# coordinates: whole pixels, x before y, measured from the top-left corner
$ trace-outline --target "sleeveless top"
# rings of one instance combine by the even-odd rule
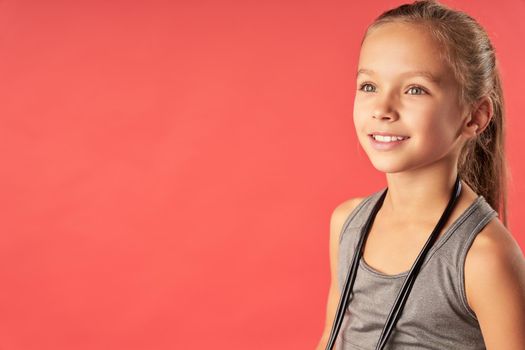
[[[476,236],[487,223],[498,214],[480,194],[475,201],[461,214],[437,240],[427,254],[400,316],[384,348],[385,350],[430,349],[434,350],[453,349],[471,350],[486,349],[479,324],[475,314],[467,302],[464,284],[464,264],[467,252]],[[409,271],[393,275],[388,275],[374,269],[361,258],[349,303],[335,345],[335,350],[374,350],[394,302]],[[367,196],[350,214],[343,225],[339,243],[338,271],[337,272],[340,291],[342,291],[356,246],[362,229],[374,206],[386,188]]]

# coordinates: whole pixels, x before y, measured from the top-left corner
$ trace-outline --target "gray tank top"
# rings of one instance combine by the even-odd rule
[[[388,340],[385,350],[426,349],[454,349],[471,350],[486,349],[478,321],[472,309],[468,306],[464,286],[464,264],[466,255],[476,235],[497,213],[480,194],[475,200],[434,244],[425,258],[400,317]],[[387,275],[376,270],[370,266],[361,258],[352,293],[335,345],[335,350],[374,350],[395,299],[409,271],[394,275]],[[338,265],[338,282],[340,290],[342,290],[361,231],[374,206],[386,188],[368,196],[353,210],[344,223],[340,237]]]

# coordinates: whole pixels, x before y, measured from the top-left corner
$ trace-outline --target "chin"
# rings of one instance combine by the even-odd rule
[[[380,160],[382,161],[370,159],[372,164],[376,170],[377,170],[384,173],[396,173],[404,171],[405,171],[409,168],[405,165],[407,164],[402,164],[399,162],[392,161],[392,159],[388,160]]]

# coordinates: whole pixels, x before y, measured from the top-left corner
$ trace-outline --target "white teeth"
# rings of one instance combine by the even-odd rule
[[[372,135],[375,140],[383,142],[388,142],[402,140],[406,139],[408,137],[394,136],[388,136],[376,135]]]

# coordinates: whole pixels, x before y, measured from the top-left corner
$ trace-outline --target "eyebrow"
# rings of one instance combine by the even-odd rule
[[[436,76],[430,72],[429,71],[421,70],[417,70],[415,71],[408,71],[401,74],[401,76],[419,76],[425,78],[430,81],[438,85],[440,85],[442,81],[442,79]],[[374,71],[369,69],[364,68],[360,68],[362,69],[359,69],[356,75],[356,79],[361,74],[374,75],[375,73]]]

